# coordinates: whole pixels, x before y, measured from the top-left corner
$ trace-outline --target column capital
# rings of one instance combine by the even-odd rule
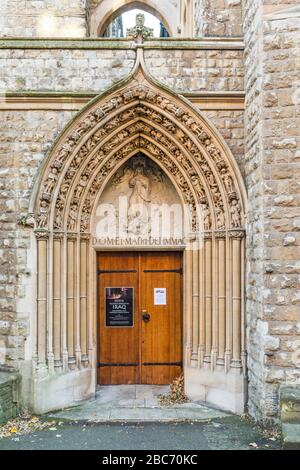
[[[245,236],[245,231],[241,229],[239,230],[231,230],[228,232],[229,238],[236,239],[243,239]]]
[[[36,238],[36,239],[40,241],[41,240],[47,240],[49,239],[49,235],[50,235],[49,231],[45,230],[38,230],[34,231]]]

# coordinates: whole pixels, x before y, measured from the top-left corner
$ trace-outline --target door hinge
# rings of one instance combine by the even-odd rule
[[[142,272],[147,273],[174,273],[183,274],[183,269],[181,268],[177,269],[169,270],[145,270]]]
[[[97,364],[98,368],[105,367],[137,367],[140,365],[137,363],[99,363]]]
[[[167,363],[169,362],[155,363],[146,362],[141,364],[144,366],[182,366],[183,364],[183,362],[173,362]]]
[[[97,271],[98,275],[105,274],[113,274],[130,273],[137,273],[137,270],[99,270]]]

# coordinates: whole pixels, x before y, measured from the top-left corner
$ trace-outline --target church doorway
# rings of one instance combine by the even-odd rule
[[[244,184],[233,156],[220,135],[196,108],[151,78],[145,66],[142,49],[138,48],[136,65],[130,76],[92,102],[72,121],[56,142],[43,166],[33,192],[30,212],[35,219],[33,253],[36,260],[36,307],[32,328],[33,394],[37,411],[69,406],[95,394],[97,377],[100,384],[167,384],[181,372],[181,362],[184,355],[185,394],[191,399],[206,401],[234,412],[243,413],[247,386],[247,360],[245,326],[245,239],[247,199]],[[126,302],[132,302],[132,312],[125,310],[124,325],[116,325],[109,310],[118,296]],[[154,292],[158,297],[166,295],[166,305],[155,305]],[[45,404],[43,391],[50,390]],[[184,327],[182,336],[181,313],[183,317]],[[183,263],[184,277],[179,273]],[[183,307],[181,312],[181,282]]]
[[[170,383],[182,372],[182,252],[139,252],[99,253],[97,258],[98,282],[98,382],[101,385],[142,384],[162,385]]]

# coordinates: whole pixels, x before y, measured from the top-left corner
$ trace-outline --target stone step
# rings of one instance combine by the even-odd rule
[[[142,407],[136,408],[112,407],[114,408],[98,406],[96,401],[94,406],[86,405],[71,409],[48,414],[47,419],[52,419],[70,422],[91,423],[98,423],[107,424],[123,422],[138,423],[142,422],[146,423],[160,422],[160,423],[194,421],[192,422],[206,422],[215,419],[227,417],[231,415],[222,411],[206,407],[174,408],[150,408]]]
[[[294,386],[285,386],[281,387],[280,394],[281,418],[282,423],[291,423],[300,424],[300,385],[296,385]]]
[[[285,450],[300,450],[300,424],[288,423],[283,423],[282,426],[282,449]]]
[[[13,373],[0,371],[0,424],[5,424],[9,419],[17,417],[18,412],[18,406],[17,402],[18,396],[19,376]]]

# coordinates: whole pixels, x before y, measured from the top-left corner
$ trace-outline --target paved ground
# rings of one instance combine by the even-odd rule
[[[86,426],[80,425],[58,425],[56,430],[48,430],[30,435],[0,440],[0,450],[115,450],[230,450],[279,449],[279,443],[263,438],[259,432],[237,417],[227,417],[204,423],[196,423],[127,425],[115,424],[108,425],[94,424]]]
[[[175,405],[166,408],[160,405],[158,399],[158,395],[162,395],[168,393],[170,387],[166,386],[125,385],[127,386],[111,386],[101,387],[97,393],[96,398],[78,407],[55,413],[51,413],[50,417],[54,419],[82,422],[94,423],[131,422],[137,423],[152,422],[174,422],[190,420],[197,421],[202,421],[229,416],[230,414],[211,408],[199,403],[191,402],[179,405]]]
[[[262,449],[270,449],[279,448],[279,442],[264,438],[260,432],[250,424],[239,417],[201,404],[192,402],[179,405],[173,405],[166,408],[161,406],[158,400],[158,395],[167,393],[170,387],[132,385],[134,386],[101,387],[97,393],[95,398],[78,407],[65,410],[45,416],[47,420],[56,420],[54,424],[48,429],[25,436],[15,436],[11,438],[0,439],[0,450],[56,450],[72,450],[76,449],[97,450],[177,450]]]

